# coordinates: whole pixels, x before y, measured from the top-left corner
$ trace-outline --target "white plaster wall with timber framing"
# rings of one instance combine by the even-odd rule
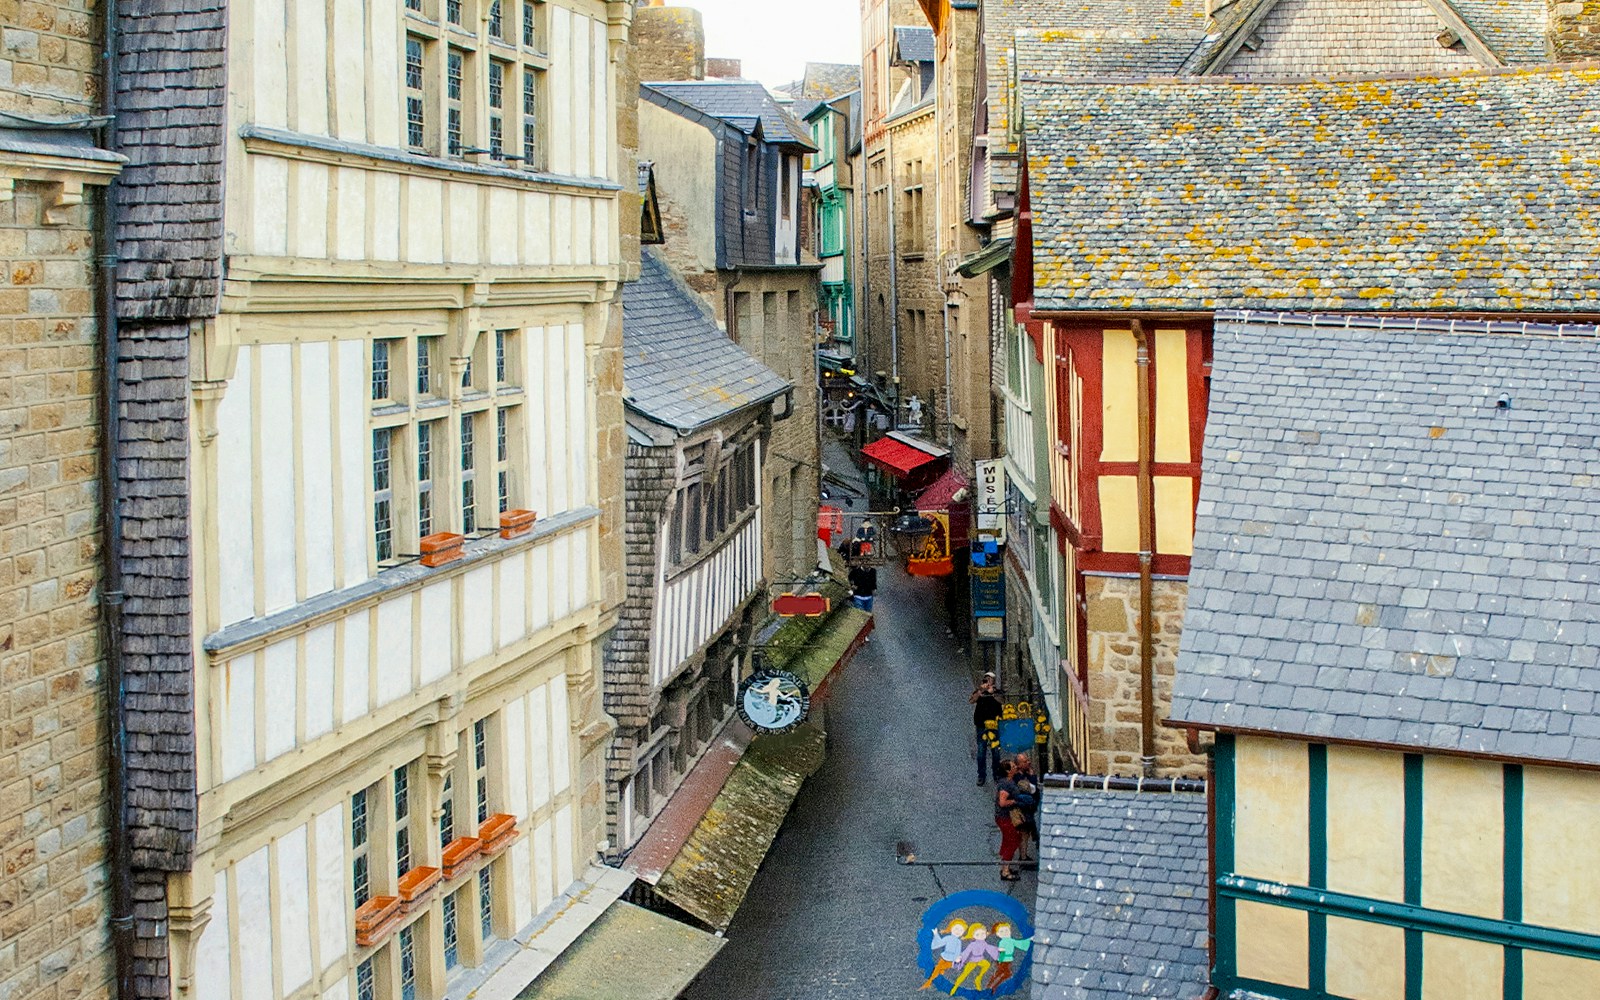
[[[470,680],[526,652],[530,641],[571,627],[570,618],[593,604],[595,551],[592,400],[582,314],[558,307],[546,314],[573,320],[484,331],[474,346],[475,393],[458,388],[465,368],[441,366],[445,343],[430,355],[439,396],[417,392],[419,343],[444,338],[445,321],[387,324],[358,339],[295,341],[271,325],[246,319],[241,329],[262,339],[239,347],[234,378],[215,411],[215,444],[199,451],[216,468],[196,502],[214,511],[214,535],[199,546],[209,585],[202,588],[210,667],[201,702],[206,740],[201,788],[240,782],[228,800],[252,793],[346,742],[351,724],[384,724],[434,696],[440,681],[458,674]],[[463,532],[463,423],[474,422],[477,534],[492,534],[499,509],[535,509],[542,523],[559,527],[493,556],[419,575],[403,588],[380,588],[380,568],[411,565],[421,536],[419,491],[428,488],[433,529]],[[374,527],[376,443],[381,433],[387,442],[393,537],[381,561]],[[410,402],[378,399],[375,345],[387,345],[389,393]],[[430,428],[431,479],[419,482],[423,426]],[[487,312],[485,323],[510,322]],[[301,318],[313,330],[319,317]]]
[[[561,4],[539,0],[421,0],[378,3],[371,0],[256,0],[230,19],[230,52],[240,54],[230,75],[226,251],[246,270],[255,257],[447,265],[604,267],[616,261],[614,103],[606,4],[579,0]]]
[[[419,791],[432,764],[421,733],[393,747],[410,762],[411,795],[417,799],[402,822],[395,817],[395,778],[391,764],[376,759],[332,786],[325,785],[290,813],[262,817],[217,851],[213,859],[211,918],[195,950],[193,983],[196,1000],[274,1000],[293,997],[352,998],[358,979],[387,983],[394,979],[387,942],[371,949],[353,945],[354,875],[358,858],[367,859],[363,874],[373,892],[394,892],[396,836],[403,825],[418,853],[433,827]],[[519,835],[508,847],[445,886],[470,920],[477,950],[489,949],[525,929],[574,879],[575,798],[574,756],[565,734],[569,725],[564,657],[558,656],[538,667],[532,689],[513,698],[496,691],[469,700],[460,720],[475,720],[461,732],[463,747],[455,762],[457,777],[475,765],[471,742],[480,718],[486,730],[485,774],[491,806],[517,816]],[[431,976],[430,962],[442,965],[437,928],[423,923],[426,908],[403,919],[412,928],[418,981]],[[460,799],[465,782],[455,782],[458,815],[471,803]],[[477,875],[487,864],[493,877],[485,881]]]

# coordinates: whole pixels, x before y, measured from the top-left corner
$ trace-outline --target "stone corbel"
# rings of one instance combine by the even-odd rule
[[[8,176],[0,176],[0,203],[13,201],[15,193],[15,178]]]
[[[198,943],[210,921],[214,895],[214,881],[208,860],[198,858],[195,868],[190,872],[174,876],[169,886],[168,899],[168,935],[174,997],[180,1000],[194,996],[195,957]]]
[[[44,225],[62,225],[68,221],[65,214],[66,210],[81,205],[84,200],[84,185],[81,180],[65,179],[46,185],[43,219]]]
[[[629,38],[632,21],[634,17],[634,0],[607,0],[606,8],[611,61],[616,61]]]
[[[445,780],[453,771],[459,752],[459,737],[457,721],[465,699],[459,691],[438,702],[439,718],[427,727],[424,754],[427,811],[431,819],[430,829],[436,829],[443,814],[444,788]],[[430,863],[438,864],[438,852],[442,846],[437,844],[438,837],[428,837]]]
[[[220,316],[209,320],[197,321],[191,325],[190,363],[191,367],[191,396],[194,402],[198,438],[202,447],[209,447],[217,436],[217,409],[236,370],[239,346],[237,318],[230,316]]]

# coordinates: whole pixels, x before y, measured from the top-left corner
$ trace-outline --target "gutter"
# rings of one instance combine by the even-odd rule
[[[1153,591],[1154,509],[1153,496],[1150,363],[1151,353],[1149,337],[1141,321],[1135,319],[1131,325],[1136,344],[1138,449],[1137,500],[1139,524],[1139,634],[1141,733],[1141,761],[1143,773],[1148,776],[1153,773],[1155,762],[1154,735],[1154,696]]]
[[[115,958],[117,996],[122,1000],[136,1000],[135,937],[131,847],[128,828],[127,694],[121,642],[123,633],[122,527],[117,449],[120,441],[119,333],[115,291],[118,258],[116,253],[117,183],[104,187],[100,207],[95,291],[102,356],[100,493],[104,554],[100,606],[105,634],[106,684],[110,789],[109,816],[111,912],[109,924]],[[118,90],[119,12],[116,0],[106,3],[102,57],[106,124],[102,132],[102,147],[115,153],[117,136],[115,121]]]

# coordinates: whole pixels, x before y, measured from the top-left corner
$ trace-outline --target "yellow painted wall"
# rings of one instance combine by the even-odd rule
[[[1329,993],[1352,1000],[1404,1000],[1405,987],[1404,932],[1402,928],[1331,917],[1327,921],[1327,950],[1326,985]]]
[[[1493,1000],[1502,996],[1504,973],[1504,952],[1502,946],[1443,935],[1425,934],[1423,938],[1423,1000]]]
[[[1423,778],[1423,858],[1422,905],[1432,908],[1493,918],[1503,915],[1503,772],[1500,764],[1431,755],[1425,760]]]
[[[1153,480],[1154,490],[1155,540],[1157,552],[1167,554],[1192,555],[1194,500],[1194,480],[1188,477],[1156,476]]]
[[[1155,436],[1154,458],[1160,462],[1191,462],[1186,330],[1156,329],[1153,336],[1156,377],[1154,422]]]
[[[1600,860],[1595,853],[1595,839],[1600,830],[1600,777],[1592,773],[1529,767],[1524,770],[1524,919],[1531,923],[1590,933],[1600,933]]]
[[[1304,885],[1308,882],[1309,765],[1306,744],[1284,740],[1241,737],[1236,741],[1236,774],[1235,871],[1240,875]]]
[[[1327,887],[1332,890],[1397,902],[1404,902],[1404,763],[1400,753],[1332,746],[1327,751],[1328,797],[1327,803],[1328,829]]]
[[[1309,952],[1308,915],[1305,911],[1261,903],[1240,900],[1236,905],[1237,951],[1237,970],[1241,976],[1293,987],[1308,988]]]
[[[1102,550],[1109,552],[1137,552],[1139,548],[1137,490],[1137,478],[1132,476],[1103,476],[1098,479],[1102,534]]]
[[[1523,1000],[1600,1000],[1600,962],[1558,955],[1528,951],[1523,954]]]
[[[1136,345],[1131,330],[1106,330],[1104,334],[1102,363],[1103,391],[1102,397],[1103,435],[1101,460],[1107,462],[1138,462],[1138,413],[1137,404]]]

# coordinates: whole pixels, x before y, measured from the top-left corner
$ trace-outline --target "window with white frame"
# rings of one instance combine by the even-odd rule
[[[427,152],[427,68],[426,56],[429,43],[423,37],[407,34],[405,42],[405,98],[407,146],[416,151]]]
[[[446,531],[468,535],[497,529],[499,514],[519,506],[525,497],[521,410],[525,396],[515,358],[517,333],[514,329],[480,333],[469,356],[451,358],[446,337],[426,333],[374,340],[371,351],[372,491],[372,526],[374,557],[379,568],[417,557],[422,537]]]
[[[460,0],[407,0],[403,68],[405,146],[413,152],[454,157],[488,153],[494,160],[536,171],[542,145],[540,112],[548,59],[545,53],[548,17],[545,0],[491,0],[486,7],[475,7]],[[429,19],[440,13],[449,29]],[[472,20],[473,9],[479,10],[482,21]],[[482,25],[469,32],[469,25]]]
[[[394,770],[392,777],[394,847],[395,872],[397,877],[411,870],[413,860],[411,842],[411,817],[410,766],[406,765]]]

